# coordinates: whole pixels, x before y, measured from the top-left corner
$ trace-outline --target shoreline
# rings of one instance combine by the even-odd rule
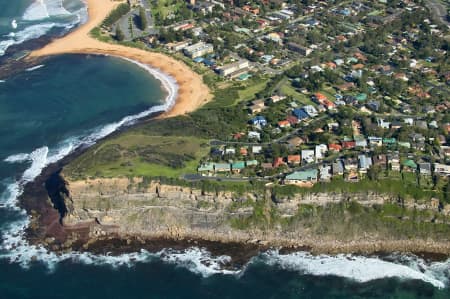
[[[178,86],[178,95],[173,106],[159,117],[172,117],[189,113],[194,111],[213,98],[207,85],[203,83],[202,77],[193,71],[184,63],[166,55],[159,53],[128,47],[121,45],[102,42],[90,36],[91,30],[99,25],[114,8],[124,1],[98,0],[85,0],[88,10],[89,17],[88,21],[64,37],[56,39],[41,49],[33,51],[26,59],[31,60],[49,56],[65,54],[77,54],[108,55],[134,62],[138,62],[143,66],[148,66],[153,69],[158,70],[170,77],[174,78]]]
[[[187,68],[191,74],[193,71],[183,63],[165,55],[127,47],[119,45],[102,43],[90,37],[89,32],[93,27],[91,27],[86,37],[93,43],[86,47],[67,44],[67,48],[59,45],[65,41],[72,41],[73,37],[72,33],[61,39],[57,40],[40,50],[33,52],[29,59],[39,59],[54,55],[67,54],[82,54],[105,55],[113,56],[142,64],[148,66],[155,67],[150,61],[154,61],[155,65],[159,63],[161,67],[155,66],[167,75],[172,76],[171,72],[175,72],[174,78],[178,83],[180,87],[180,93],[174,107],[170,111],[160,114],[160,117],[168,117],[180,115],[193,111],[202,105],[206,99],[202,101],[199,96],[190,104],[189,95],[195,92],[195,88],[189,79],[184,78],[183,67]],[[34,205],[42,205],[42,213],[36,213],[41,217],[41,221],[45,222],[52,227],[57,219],[53,217],[59,216],[48,200],[48,195],[43,185],[48,178],[65,164],[78,155],[83,153],[86,148],[81,147],[80,149],[69,155],[52,165],[47,166],[36,180],[26,185],[22,198],[28,197],[28,204],[32,204],[26,208],[29,215],[33,215],[32,210],[33,205],[31,201],[40,201]],[[200,244],[209,243],[211,247],[222,245],[225,249],[229,247],[225,244],[235,244],[240,248],[235,251],[238,256],[249,254],[243,249],[250,244],[246,242],[228,243],[209,241],[205,239],[200,241],[193,238],[183,239],[162,239],[154,238],[155,242],[161,241],[161,245],[165,247],[169,244],[178,244],[178,246],[189,245],[184,248],[187,248],[192,245],[192,242]],[[128,245],[125,238],[120,239],[109,239],[106,243],[100,244],[98,248],[99,252],[109,245],[122,244],[123,247],[117,248],[117,252],[123,251]],[[298,251],[306,247],[284,247],[287,252]],[[97,141],[110,137],[130,127],[128,126],[114,132],[106,137]],[[43,241],[46,235],[41,235],[34,238],[35,241]],[[352,252],[356,254],[371,254],[353,249]],[[75,30],[74,34],[78,32],[84,32],[88,23],[80,27],[84,31]],[[201,83],[199,86],[204,85],[200,76],[194,73],[195,79],[199,79]],[[136,243],[133,251],[139,250],[143,246]],[[146,116],[131,126],[137,125],[148,118]],[[88,0],[93,3],[106,2],[106,0]],[[268,247],[264,245],[259,246],[256,244],[257,251]],[[100,44],[107,47],[105,49],[95,46]],[[382,247],[372,253],[384,251]],[[21,206],[28,205],[21,200]],[[29,237],[32,228],[27,229]],[[46,230],[48,227],[41,227],[37,228]],[[37,194],[33,192],[37,190],[33,188],[39,188]],[[320,251],[314,251],[317,255],[321,253]],[[254,252],[255,248],[251,248],[250,252]],[[89,12],[92,5],[88,4]],[[177,80],[181,76],[183,80]],[[205,90],[210,91],[206,86]],[[114,5],[118,5],[117,1]],[[343,253],[342,249],[339,253]],[[430,252],[426,254],[434,254]],[[440,258],[445,259],[441,255]],[[164,59],[160,60],[162,56]]]

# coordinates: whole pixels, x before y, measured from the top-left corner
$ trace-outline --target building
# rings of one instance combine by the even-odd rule
[[[318,173],[317,169],[309,169],[311,170],[297,171],[286,176],[285,180],[285,184],[291,184],[308,187],[309,186],[311,186],[318,181]]]
[[[374,155],[373,158],[373,165],[380,167],[383,170],[385,170],[387,166],[387,159],[386,155],[381,154],[379,155]]]
[[[301,156],[299,155],[288,155],[287,162],[288,160],[288,163],[295,166],[295,165],[299,165],[301,162]]]
[[[450,165],[447,165],[438,163],[434,163],[434,170],[435,174],[446,176],[450,176]]]
[[[364,155],[358,155],[359,172],[363,173],[367,173],[367,171],[372,165],[372,161],[371,157]]]
[[[332,168],[331,166],[326,164],[319,167],[319,172],[320,178],[319,176],[320,181],[324,181],[326,182],[331,180],[332,174],[331,175]]]
[[[198,43],[188,46],[183,49],[184,54],[189,57],[193,59],[208,54],[213,53],[214,51],[213,45],[202,42],[198,42]]]
[[[287,43],[287,48],[292,51],[300,54],[303,56],[307,56],[312,53],[312,49],[304,47],[298,44],[292,42],[288,42],[290,43]]]
[[[254,117],[254,118],[250,120],[250,124],[255,125],[262,126],[266,126],[267,124],[267,119],[266,121],[265,117],[261,116],[258,116]]]
[[[307,105],[302,108],[310,117],[316,117],[318,115],[318,111],[311,105]]]
[[[343,175],[344,173],[344,165],[342,160],[336,160],[332,165],[332,174],[335,175]]]
[[[328,150],[328,149],[327,145],[323,144],[319,144],[321,145],[316,145],[315,148],[316,161],[322,160],[327,152]]]
[[[315,162],[315,151],[313,150],[302,150],[301,153],[302,161],[306,163],[311,163]]]
[[[225,65],[221,67],[220,67],[218,71],[221,76],[232,76],[233,74],[237,74],[238,72],[248,68],[250,65],[249,61],[244,59],[240,59],[239,61]]]
[[[396,153],[388,154],[387,158],[388,164],[393,171],[400,171],[400,161],[398,152],[394,152]]]
[[[431,163],[424,162],[426,163],[419,163],[419,173],[422,175],[430,176],[432,174],[431,167]]]

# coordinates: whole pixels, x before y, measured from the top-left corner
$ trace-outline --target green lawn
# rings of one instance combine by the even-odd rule
[[[132,134],[124,134],[95,146],[87,153],[78,158],[65,168],[65,174],[73,178],[94,177],[142,176],[154,176],[177,177],[186,173],[195,173],[199,162],[200,158],[207,154],[209,147],[206,140],[193,137],[163,136],[150,136],[142,134],[134,133]]]
[[[287,82],[281,87],[281,91],[284,95],[288,96],[292,96],[295,99],[301,102],[302,104],[307,105],[311,105],[316,106],[316,104],[312,102],[312,101],[309,96],[308,96],[297,91],[295,89],[290,83],[291,82]]]
[[[245,89],[240,90],[238,91],[239,97],[239,101],[248,100],[249,100],[253,99],[258,92],[262,91],[266,87],[268,80],[265,79],[261,80],[262,79],[254,80],[250,79],[250,80],[244,82]]]

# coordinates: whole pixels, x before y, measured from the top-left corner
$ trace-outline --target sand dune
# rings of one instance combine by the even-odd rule
[[[94,27],[101,23],[111,10],[124,1],[102,0],[85,0],[88,6],[89,18],[88,22],[81,26],[73,32],[62,38],[56,40],[39,50],[32,52],[30,56],[34,57],[73,53],[82,54],[101,54],[128,58],[151,66],[157,68],[175,78],[179,85],[179,92],[176,104],[164,116],[168,117],[185,114],[193,111],[211,99],[209,88],[203,82],[201,76],[197,74],[182,62],[160,53],[156,53],[120,45],[101,42],[91,37],[89,33]]]

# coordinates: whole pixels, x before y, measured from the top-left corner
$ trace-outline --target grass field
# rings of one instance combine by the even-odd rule
[[[281,92],[285,95],[288,96],[292,96],[292,97],[300,102],[305,105],[311,105],[316,106],[308,96],[297,91],[295,89],[291,84],[290,82],[286,82],[281,88]]]
[[[200,159],[203,156],[208,152],[209,148],[205,140],[192,137],[164,136],[151,136],[132,133],[134,134],[123,134],[90,149],[88,154],[85,154],[75,160],[64,170],[65,174],[72,178],[93,177],[143,176],[154,176],[177,177],[185,173],[195,173]]]

